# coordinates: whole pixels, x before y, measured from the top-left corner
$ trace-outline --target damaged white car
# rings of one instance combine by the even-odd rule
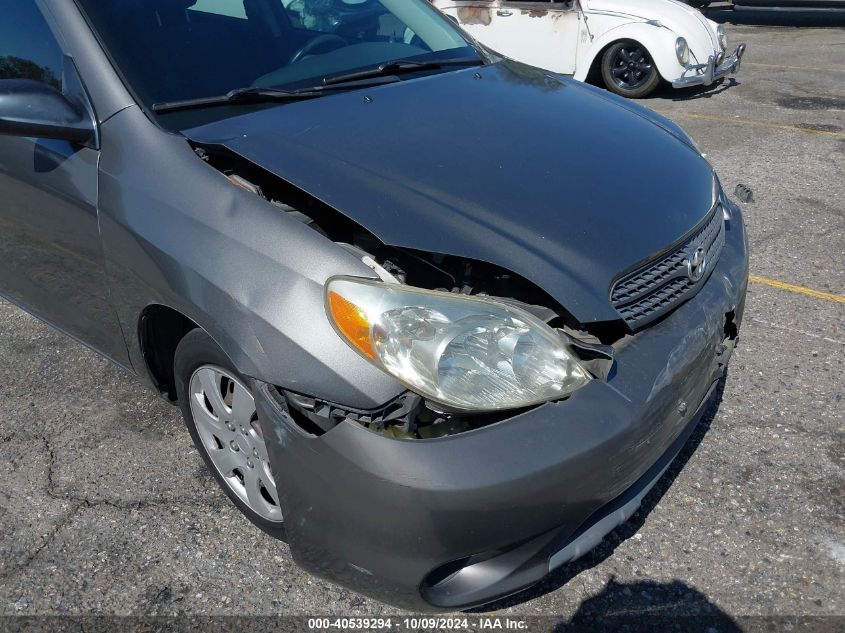
[[[664,80],[676,88],[699,85],[708,86],[728,75],[737,73],[747,45],[739,43],[729,53],[727,34],[724,27],[708,19],[698,10],[674,0],[570,0],[566,1],[480,0],[433,0],[433,4],[456,21],[471,35],[484,45],[507,57],[583,81],[588,79],[601,80],[608,89],[622,96],[634,98],[648,95]]]

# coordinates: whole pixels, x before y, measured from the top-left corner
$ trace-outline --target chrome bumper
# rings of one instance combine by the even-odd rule
[[[678,88],[700,85],[708,86],[725,76],[736,73],[740,70],[741,61],[746,49],[746,43],[740,43],[732,54],[726,57],[711,55],[706,64],[691,65],[687,66],[681,78],[672,82],[673,87]]]

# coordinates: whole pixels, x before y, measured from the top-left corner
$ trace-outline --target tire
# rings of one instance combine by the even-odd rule
[[[179,407],[195,446],[220,486],[232,502],[250,521],[273,537],[285,541],[286,537],[275,481],[270,468],[264,437],[255,411],[254,398],[247,381],[237,371],[228,357],[202,329],[193,329],[181,340],[176,349],[174,361],[174,373]]]
[[[660,84],[660,76],[650,55],[644,46],[634,41],[622,41],[612,45],[606,50],[602,58],[601,65],[602,78],[607,89],[621,96],[628,98],[639,98],[650,94]]]

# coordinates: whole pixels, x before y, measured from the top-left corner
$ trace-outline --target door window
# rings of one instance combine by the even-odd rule
[[[63,58],[61,50],[40,11],[33,0],[13,0],[5,3],[3,18],[0,22],[0,79],[30,79],[46,83],[60,90]]]
[[[247,19],[246,11],[243,3],[239,2],[229,2],[226,0],[198,0],[190,9],[193,11],[243,19]]]

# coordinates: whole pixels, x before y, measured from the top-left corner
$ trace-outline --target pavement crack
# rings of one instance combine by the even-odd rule
[[[53,497],[52,491],[54,487],[53,476],[53,470],[55,465],[56,457],[55,453],[49,440],[46,436],[42,436],[42,439],[49,457],[47,469],[47,492],[48,496]]]
[[[79,503],[69,511],[66,516],[56,523],[35,550],[25,557],[23,561],[0,574],[0,578],[5,578],[9,576],[14,572],[25,570],[29,565],[33,563],[40,553],[52,544],[59,533],[76,515],[81,508],[86,505],[83,503]]]
[[[811,338],[817,339],[822,341],[841,345],[845,345],[845,341],[835,339],[803,330],[773,323],[754,317],[749,317],[748,320],[750,321],[769,328],[780,330],[802,335]]]
[[[57,459],[57,455],[49,439],[43,435],[39,437],[44,445],[49,458],[47,467],[45,492],[49,498],[59,501],[67,501],[76,503],[88,508],[105,506],[124,511],[140,510],[162,506],[181,506],[210,507],[214,504],[198,502],[195,497],[177,497],[169,498],[165,497],[150,499],[132,499],[116,501],[109,499],[92,499],[88,496],[74,494],[60,489],[54,479],[54,471]]]

